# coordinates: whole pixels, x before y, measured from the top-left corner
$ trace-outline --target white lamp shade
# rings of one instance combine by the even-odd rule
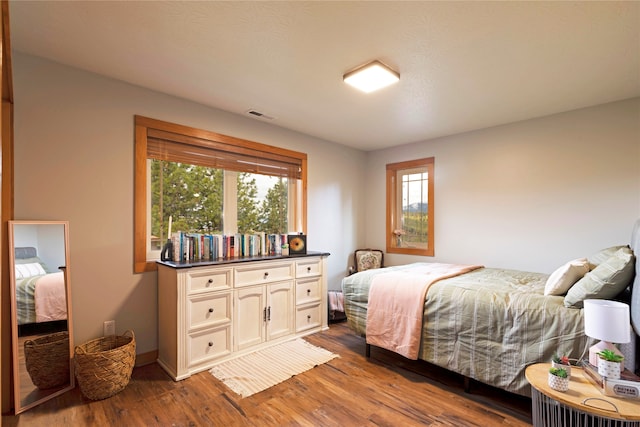
[[[629,306],[623,303],[609,300],[602,300],[588,299],[584,301],[584,326],[585,334],[592,338],[612,343],[628,343],[630,340],[630,321]]]

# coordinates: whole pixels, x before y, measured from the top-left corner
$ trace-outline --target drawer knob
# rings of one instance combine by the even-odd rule
[[[309,265],[307,268],[307,272],[311,272],[311,268]]]
[[[214,309],[213,308],[209,308],[208,312],[209,310],[209,313],[213,313],[214,311]]]
[[[264,274],[264,278],[267,279],[269,274],[270,273],[266,272]]]
[[[213,342],[209,341],[211,342],[208,342],[208,346],[211,347],[213,347]]]
[[[208,284],[209,284],[213,283],[213,279],[211,278],[208,279]]]
[[[311,291],[310,289],[307,289],[307,294],[310,295]]]
[[[311,320],[312,315],[311,317],[311,315],[307,315],[307,319],[308,321]]]

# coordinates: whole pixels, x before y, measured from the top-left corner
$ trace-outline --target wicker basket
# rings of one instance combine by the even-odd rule
[[[92,400],[101,400],[112,396],[123,390],[129,383],[135,361],[135,352],[136,346],[134,332],[129,330],[120,336],[109,336],[96,339],[75,347],[75,353],[74,362],[76,375],[80,389],[83,395]]]
[[[24,342],[25,361],[26,367],[33,384],[40,389],[47,389],[59,386],[70,382],[70,360],[69,337],[68,332],[58,332],[32,340],[28,340]]]

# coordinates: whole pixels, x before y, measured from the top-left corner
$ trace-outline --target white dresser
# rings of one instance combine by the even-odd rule
[[[181,380],[223,361],[273,344],[320,331],[327,328],[327,290],[326,265],[327,253],[310,253],[293,257],[276,257],[242,258],[189,264],[166,261],[158,262],[158,339],[159,351],[158,362],[174,380]]]

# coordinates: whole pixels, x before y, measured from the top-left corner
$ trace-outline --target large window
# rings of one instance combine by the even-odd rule
[[[404,162],[387,164],[386,171],[387,199],[386,252],[393,253],[434,256],[434,218],[433,214],[434,208],[434,157]]]
[[[269,234],[283,234],[306,231],[306,154],[152,119],[136,116],[135,223],[134,255],[136,272],[155,270],[163,243],[167,240],[170,222],[172,231],[181,231],[191,233],[226,234],[262,232]]]

